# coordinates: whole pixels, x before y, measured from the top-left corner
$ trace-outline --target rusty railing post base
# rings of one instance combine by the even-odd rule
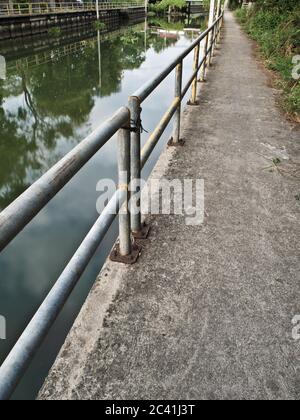
[[[173,137],[171,137],[167,144],[168,147],[171,147],[184,146],[186,142],[185,139],[179,139],[179,141],[175,142]]]
[[[111,261],[128,265],[132,265],[136,263],[140,255],[142,250],[141,246],[135,243],[132,246],[131,254],[125,256],[120,254],[120,248],[119,244],[116,245],[112,251],[109,257]]]
[[[192,102],[190,99],[187,103],[188,106],[199,106],[200,104],[200,102],[198,101]]]
[[[141,230],[136,232],[132,232],[134,239],[139,240],[143,240],[148,238],[151,229],[151,225],[147,224],[144,222],[143,224],[142,222]]]

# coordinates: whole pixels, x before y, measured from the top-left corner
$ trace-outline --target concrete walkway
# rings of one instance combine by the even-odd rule
[[[184,116],[186,147],[167,150],[158,165],[156,175],[165,167],[165,174],[168,179],[205,178],[205,224],[189,228],[181,216],[160,216],[151,218],[152,231],[138,264],[130,268],[110,263],[105,267],[77,321],[40,395],[44,399],[300,399],[300,342],[292,338],[292,318],[300,312],[299,244],[300,232],[299,170],[300,164],[300,134],[278,111],[275,104],[275,91],[268,86],[266,75],[253,56],[251,43],[238,27],[231,14],[227,13],[222,48],[217,54],[206,84],[202,88],[199,107],[188,107]],[[264,169],[272,164],[274,158],[280,164],[272,171]]]

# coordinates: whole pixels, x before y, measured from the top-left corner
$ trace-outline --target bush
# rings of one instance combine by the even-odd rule
[[[238,0],[231,0],[229,3],[229,8],[232,10],[234,10],[240,7],[240,1]]]
[[[258,8],[267,9],[271,10],[270,9],[274,10],[274,9],[286,11],[290,11],[294,9],[297,2],[297,0],[256,0],[256,5]]]
[[[295,81],[292,76],[293,64],[292,60],[294,56],[300,54],[300,5],[295,4],[295,0],[258,0],[255,7],[251,9],[237,9],[235,13],[238,20],[244,27],[250,36],[259,43],[261,52],[267,64],[270,69],[277,72],[281,77],[280,87],[284,90],[284,106],[290,112],[300,114],[300,92],[299,81]]]
[[[94,22],[94,29],[98,31],[101,31],[106,29],[106,25],[105,23],[98,20]]]
[[[154,6],[154,10],[159,12],[168,11],[170,7],[181,10],[186,8],[186,1],[184,0],[162,0],[161,2],[155,5]]]
[[[148,10],[147,16],[151,18],[151,17],[155,17],[156,16],[156,12],[152,10],[150,10],[149,12]]]

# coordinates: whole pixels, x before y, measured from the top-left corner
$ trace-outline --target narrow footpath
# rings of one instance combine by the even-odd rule
[[[224,33],[206,82],[202,84],[199,97],[200,106],[186,108],[183,118],[185,146],[166,150],[156,168],[157,174],[164,168],[166,179],[204,178],[205,182],[205,220],[202,226],[186,226],[184,216],[151,216],[152,231],[141,257],[136,265],[129,267],[108,263],[103,270],[64,346],[40,394],[40,399],[300,399],[300,343],[293,334],[293,318],[300,313],[300,182],[300,131],[286,120],[276,106],[276,91],[269,86],[267,74],[254,56],[251,42],[236,23],[231,13],[227,12]]]

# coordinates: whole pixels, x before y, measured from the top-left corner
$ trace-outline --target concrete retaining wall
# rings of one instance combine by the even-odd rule
[[[34,16],[21,16],[2,18],[0,20],[0,40],[6,40],[44,34],[48,32],[51,28],[57,27],[63,30],[77,29],[81,27],[96,21],[96,12],[92,11],[86,11],[84,12],[51,14],[49,14]],[[142,8],[123,10],[106,10],[100,12],[100,20],[108,25],[115,24],[119,25],[126,20],[136,19],[145,16],[145,11],[143,7]]]

